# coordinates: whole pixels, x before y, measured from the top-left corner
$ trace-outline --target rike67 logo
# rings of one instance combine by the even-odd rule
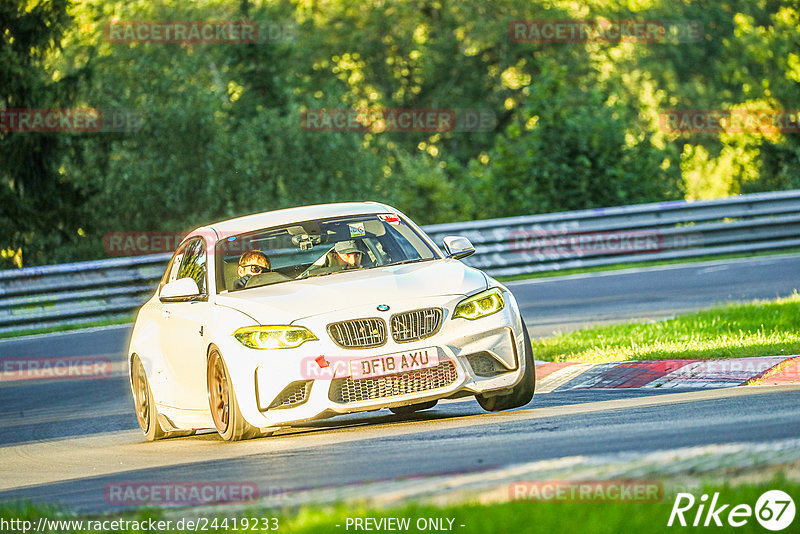
[[[757,500],[754,508],[747,504],[732,505],[728,503],[722,503],[719,498],[720,493],[714,493],[710,501],[708,494],[703,494],[697,501],[692,494],[678,492],[666,526],[713,526],[722,527],[725,523],[732,527],[741,527],[748,523],[753,516],[762,527],[771,531],[781,531],[792,525],[796,512],[795,503],[787,493],[779,490],[769,490],[762,494]]]

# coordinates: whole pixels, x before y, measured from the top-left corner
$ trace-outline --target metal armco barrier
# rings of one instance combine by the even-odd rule
[[[496,277],[577,268],[657,260],[684,259],[700,256],[784,249],[800,246],[800,190],[743,195],[716,200],[691,202],[677,201],[448,224],[429,226],[424,229],[440,244],[445,235],[458,234],[469,238],[475,246],[476,254],[464,260],[468,264],[482,269]]]
[[[425,230],[440,246],[445,235],[464,235],[475,245],[476,253],[463,261],[494,276],[503,276],[644,261],[679,259],[731,253],[744,253],[800,247],[800,190],[744,195],[709,201],[678,201],[426,226]],[[0,333],[130,316],[151,294],[164,269],[170,254],[160,254],[0,271]]]

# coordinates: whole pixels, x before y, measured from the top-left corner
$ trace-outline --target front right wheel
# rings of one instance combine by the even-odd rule
[[[528,334],[527,329],[523,322],[524,354],[525,370],[522,378],[518,384],[514,386],[509,394],[492,396],[476,395],[477,401],[484,410],[492,412],[505,410],[520,407],[529,403],[533,398],[535,386],[535,365],[530,338]]]
[[[209,355],[207,369],[207,382],[209,405],[215,426],[220,436],[227,441],[235,441],[253,438],[262,435],[261,431],[247,422],[241,413],[235,393],[230,380],[230,376],[226,365],[217,347],[212,347]]]

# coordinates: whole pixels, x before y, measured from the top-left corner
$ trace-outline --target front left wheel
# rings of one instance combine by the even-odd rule
[[[207,370],[207,382],[209,405],[215,426],[220,436],[227,441],[235,441],[254,438],[262,435],[261,430],[249,424],[244,418],[240,410],[227,367],[217,347],[212,347],[209,354]]]
[[[535,365],[530,338],[528,334],[527,329],[523,322],[524,356],[525,370],[522,378],[518,384],[513,388],[509,394],[493,396],[476,395],[477,401],[484,410],[491,412],[500,411],[520,407],[529,403],[533,398],[535,386]]]

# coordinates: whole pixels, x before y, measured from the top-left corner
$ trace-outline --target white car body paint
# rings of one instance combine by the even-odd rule
[[[189,234],[183,242],[202,235],[206,244],[208,279],[207,300],[188,302],[161,302],[158,290],[140,309],[131,337],[128,356],[139,355],[151,388],[163,430],[214,429],[206,386],[206,365],[210,346],[216,346],[224,358],[243,418],[254,427],[267,428],[347,413],[381,409],[482,393],[506,393],[522,379],[525,369],[523,325],[515,298],[502,284],[456,259],[447,258],[422,230],[396,209],[378,203],[349,203],[295,208],[239,218],[200,228]],[[397,213],[436,251],[434,259],[401,265],[392,265],[295,280],[239,291],[217,293],[214,254],[215,243],[244,232],[330,217]],[[458,376],[444,387],[352,402],[336,402],[329,397],[333,382],[330,377],[314,379],[304,402],[287,407],[266,408],[290,383],[309,379],[308,361],[317,358],[369,358],[434,347],[441,362],[451,361]],[[443,316],[439,330],[428,337],[410,342],[396,343],[388,331],[384,345],[368,348],[340,348],[326,331],[329,323],[364,318],[383,318],[389,326],[391,315],[426,308],[442,308]],[[248,348],[232,336],[238,328],[261,325],[299,325],[307,328],[318,337],[295,348],[267,350]],[[505,307],[499,312],[474,320],[452,317],[455,306],[463,299],[492,287],[502,288]],[[481,376],[472,369],[465,356],[481,352],[488,353],[507,368],[495,376]],[[389,305],[389,311],[379,311],[378,305]]]

